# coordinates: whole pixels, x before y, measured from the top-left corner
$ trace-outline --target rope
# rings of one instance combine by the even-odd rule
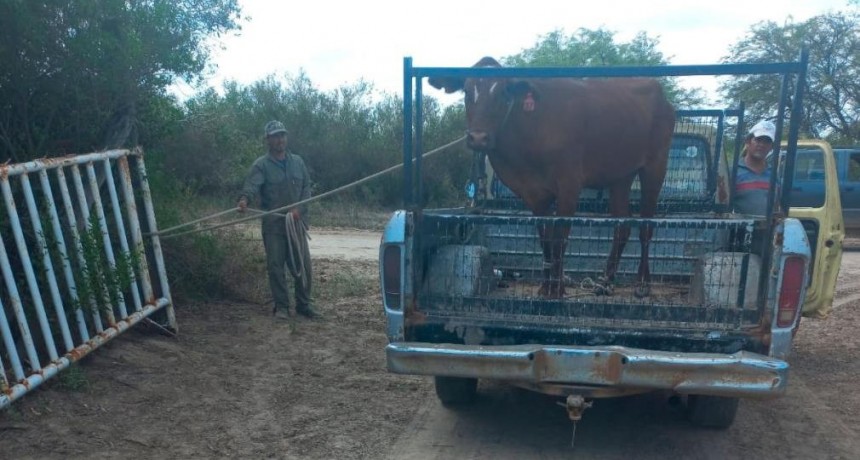
[[[589,277],[584,278],[580,283],[580,287],[582,290],[586,290],[594,292],[601,292],[610,295],[614,290],[611,283],[603,275],[599,276],[597,281],[595,281]]]
[[[255,215],[237,219],[219,224],[181,232],[175,233],[177,230],[202,222],[216,218],[225,214],[238,211],[235,207],[189,222],[155,232],[146,233],[147,236],[159,236],[163,239],[225,227],[260,218],[266,215],[273,214],[282,214],[281,211],[296,207],[313,202],[362,184],[383,175],[403,167],[403,164],[398,164],[351,183],[326,192],[292,204],[268,211],[256,211]],[[434,154],[456,145],[464,140],[464,136],[447,144],[422,154],[420,158],[427,158]],[[417,161],[416,157],[413,161]]]
[[[292,213],[287,213],[285,217],[285,222],[287,237],[290,243],[288,247],[288,256],[291,262],[288,266],[294,279],[300,280],[303,290],[307,290],[310,275],[310,270],[306,270],[305,263],[305,254],[309,253],[308,241],[309,239],[306,226],[304,222],[301,218],[296,219]]]
[[[243,222],[259,218],[268,214],[275,214],[283,216],[285,214],[269,212],[249,207],[246,210],[256,215],[213,226],[172,233],[161,236],[161,239],[166,239],[214,229],[230,225],[234,225]],[[193,222],[208,220],[212,218],[212,216],[221,215],[232,212],[237,212],[237,209],[230,209],[211,216],[208,216]],[[162,235],[165,231],[144,233],[144,235],[149,236]],[[174,229],[185,227],[191,224],[191,222],[171,228]]]
[[[236,209],[233,208],[226,210],[198,219],[166,229],[154,234],[168,233],[174,230],[202,222],[219,217],[223,215],[231,213]],[[153,233],[148,233],[148,235],[153,235]]]
[[[603,281],[602,277],[598,278],[601,283],[596,282],[590,277],[585,277],[580,283],[580,288],[583,290],[592,290],[595,288],[599,288],[606,291],[606,286],[603,284],[601,284]]]

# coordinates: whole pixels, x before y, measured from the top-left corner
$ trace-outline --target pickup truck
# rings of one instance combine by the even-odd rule
[[[477,192],[465,207],[444,209],[421,208],[421,78],[448,73],[466,77],[470,68],[413,68],[409,57],[405,62],[404,92],[417,98],[404,97],[404,209],[394,213],[384,231],[380,247],[380,280],[389,343],[386,349],[388,370],[395,373],[433,376],[438,397],[445,406],[465,405],[476,397],[478,379],[490,379],[562,398],[571,420],[578,421],[594,399],[655,391],[669,391],[686,399],[690,421],[698,425],[724,428],[733,423],[740,398],[773,398],[785,393],[789,372],[788,355],[802,313],[825,315],[830,305],[843,239],[833,151],[822,141],[803,144],[822,153],[827,194],[822,207],[788,208],[798,142],[799,105],[779,110],[778,119],[787,121],[788,141],[777,152],[777,168],[770,189],[772,217],[741,215],[731,211],[732,160],[738,159],[737,146],[731,160],[723,141],[727,111],[679,111],[657,218],[606,218],[606,196],[599,189],[582,194],[575,218],[533,217],[514,196]],[[631,68],[503,69],[508,77],[610,77],[765,73],[803,79],[806,67],[805,53],[797,63]],[[632,295],[639,245],[628,245],[622,257],[614,295],[598,297],[591,288],[601,269],[617,225],[631,226],[634,241],[637,229],[647,223],[654,229],[651,251],[652,294],[643,300]],[[537,295],[542,259],[536,227],[563,220],[572,227],[564,260],[567,296],[548,300]],[[802,102],[802,85],[796,85],[795,104]],[[636,184],[630,198],[636,213]],[[740,132],[744,113],[735,114]],[[493,189],[492,180],[475,180]]]

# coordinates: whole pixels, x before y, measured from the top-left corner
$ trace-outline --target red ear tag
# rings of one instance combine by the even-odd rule
[[[525,97],[523,101],[523,110],[527,112],[530,112],[535,110],[535,102],[533,97],[532,92],[528,92]]]

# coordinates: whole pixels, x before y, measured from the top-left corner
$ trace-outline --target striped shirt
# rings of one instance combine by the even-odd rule
[[[741,161],[738,165],[735,188],[734,211],[744,214],[759,215],[765,215],[767,208],[771,174],[769,167],[759,174],[752,170]]]

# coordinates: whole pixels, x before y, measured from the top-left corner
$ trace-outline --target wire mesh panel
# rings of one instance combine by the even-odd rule
[[[3,279],[0,289],[0,369],[2,390],[0,408],[7,405],[126,329],[159,310],[166,311],[168,327],[176,328],[158,236],[144,237],[144,232],[155,232],[156,224],[141,151],[116,150],[104,152],[0,166],[0,190],[3,200],[0,216],[0,269]]]
[[[736,330],[759,320],[758,285],[761,264],[759,255],[749,253],[755,221],[707,217],[642,220],[599,217],[537,218],[517,213],[494,215],[424,214],[421,234],[430,235],[424,243],[425,273],[418,297],[418,304],[424,313],[468,318],[570,326],[631,326],[641,328],[670,328],[716,330]],[[546,259],[537,230],[539,226],[569,228],[563,259],[563,277],[564,295],[557,300],[539,294],[540,285],[547,281]],[[623,227],[630,228],[630,238],[621,255],[611,294],[607,295],[599,290],[616,230]],[[645,298],[637,295],[641,249],[638,232],[646,226],[653,230],[649,253],[650,292]]]

